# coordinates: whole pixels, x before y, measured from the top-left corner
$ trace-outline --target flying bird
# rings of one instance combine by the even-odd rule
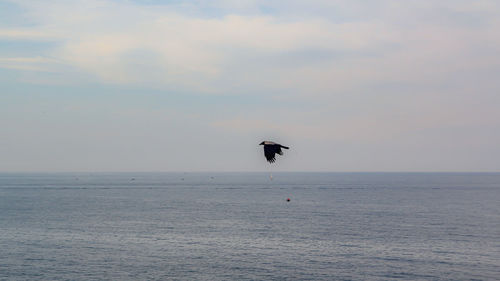
[[[269,163],[274,163],[276,159],[275,158],[275,154],[283,155],[281,148],[288,149],[290,148],[270,141],[264,141],[259,144],[264,146],[264,154],[266,158]]]

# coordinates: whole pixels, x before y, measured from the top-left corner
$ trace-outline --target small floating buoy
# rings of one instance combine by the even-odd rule
[[[290,202],[290,198],[287,198],[286,201],[289,202]]]

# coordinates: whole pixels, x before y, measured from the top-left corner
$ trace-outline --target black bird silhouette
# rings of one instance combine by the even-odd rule
[[[264,141],[259,144],[264,146],[264,154],[266,158],[269,163],[274,163],[276,159],[275,158],[275,154],[283,155],[281,148],[288,149],[290,148],[270,141]]]

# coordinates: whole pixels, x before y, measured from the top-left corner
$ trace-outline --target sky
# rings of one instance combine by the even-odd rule
[[[170,1],[148,0],[0,0],[0,172],[239,171],[329,171],[348,172],[371,171],[449,171],[500,172],[500,2],[496,0],[378,0],[314,0]],[[272,166],[266,162],[259,142],[270,139],[291,147]]]

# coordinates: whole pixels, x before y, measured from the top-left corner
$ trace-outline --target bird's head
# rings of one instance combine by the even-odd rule
[[[263,141],[258,145],[264,145],[266,143]]]

